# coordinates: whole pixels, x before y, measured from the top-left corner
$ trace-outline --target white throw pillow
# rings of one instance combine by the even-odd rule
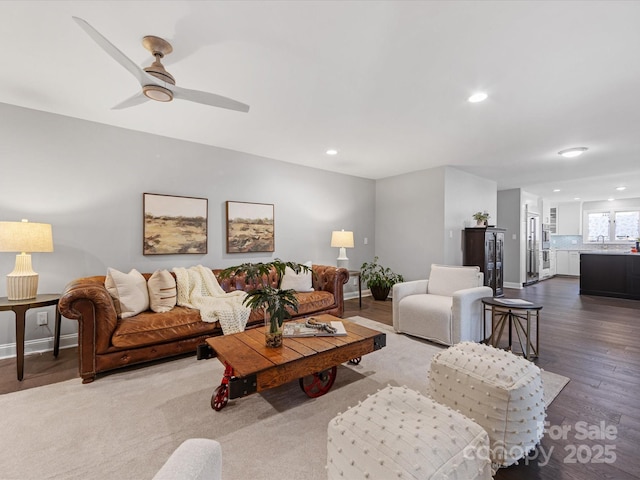
[[[302,271],[297,275],[294,270],[287,266],[280,286],[282,290],[292,289],[298,292],[309,292],[314,291],[312,284],[312,276],[313,274],[311,270],[307,272]],[[302,265],[312,268],[312,262],[308,261]]]
[[[143,275],[133,268],[128,274],[121,272],[112,268],[108,268],[107,275],[105,281],[105,286],[113,298],[116,304],[116,309],[120,318],[126,318],[131,317],[148,309],[149,307],[149,298],[146,280]]]
[[[156,270],[149,279],[147,283],[148,286],[149,300],[151,310],[158,313],[162,313],[170,311],[176,304],[177,295],[176,286],[176,281],[169,271],[165,270]]]

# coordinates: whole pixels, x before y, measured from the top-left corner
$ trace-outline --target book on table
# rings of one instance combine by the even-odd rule
[[[335,321],[325,322],[335,329],[336,329],[335,333],[332,333],[320,328],[309,327],[305,325],[305,321],[291,321],[289,322],[285,322],[283,326],[283,336],[293,338],[307,337],[338,336],[346,336],[347,332],[342,321]]]

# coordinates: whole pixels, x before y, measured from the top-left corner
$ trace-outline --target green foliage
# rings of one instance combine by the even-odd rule
[[[225,279],[235,275],[245,275],[246,281],[254,287],[248,291],[243,304],[252,309],[264,308],[270,316],[270,331],[275,332],[277,327],[281,327],[284,321],[291,317],[288,308],[296,312],[298,311],[298,300],[295,294],[295,290],[290,289],[286,290],[272,287],[268,282],[269,275],[274,269],[278,278],[277,285],[280,286],[287,266],[296,273],[312,271],[308,266],[293,262],[285,262],[279,259],[265,263],[244,263],[240,265],[226,268],[220,272],[219,277]]]
[[[390,268],[386,268],[377,263],[378,261],[378,256],[374,256],[374,261],[370,263],[366,262],[362,264],[360,271],[362,281],[366,284],[368,288],[375,287],[390,288],[395,284],[405,281],[402,275],[394,273]]]
[[[473,218],[477,221],[481,221],[486,222],[490,216],[486,211],[484,212],[479,211],[473,214]]]

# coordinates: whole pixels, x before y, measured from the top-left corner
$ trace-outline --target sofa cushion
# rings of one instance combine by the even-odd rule
[[[284,290],[291,289],[295,290],[297,292],[310,292],[314,290],[312,286],[312,276],[313,274],[311,270],[307,272],[301,271],[300,273],[296,274],[294,270],[287,266],[281,282],[280,288]],[[308,261],[309,262],[302,264],[310,269],[312,266],[312,262]]]
[[[334,295],[330,292],[322,291],[313,291],[311,292],[301,292],[295,293],[299,301],[298,311],[296,316],[301,316],[314,313],[331,308],[335,303]]]
[[[478,275],[480,271],[479,267],[475,266],[449,266],[432,264],[428,285],[428,293],[437,295],[452,296],[454,292],[463,289],[477,287],[482,285],[479,281]]]
[[[158,313],[162,313],[170,311],[176,304],[177,292],[175,279],[167,269],[162,270],[157,270],[152,274],[147,283],[149,296],[149,301],[151,310]]]
[[[149,308],[149,298],[147,286],[147,282],[143,275],[134,269],[126,274],[117,270],[109,267],[105,281],[105,286],[112,297],[114,301],[119,318],[126,318],[131,317]]]
[[[201,334],[213,333],[219,326],[218,322],[210,323],[202,321],[198,310],[179,306],[175,306],[169,315],[158,314],[148,310],[135,316],[120,320],[112,336],[112,345],[118,348],[132,348],[174,341],[184,338],[189,338]]]

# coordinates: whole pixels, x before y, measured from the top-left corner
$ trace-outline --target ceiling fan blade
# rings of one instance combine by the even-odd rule
[[[243,112],[248,112],[250,107],[247,105],[238,101],[222,96],[206,92],[182,88],[177,86],[166,86],[171,89],[175,98],[222,108]]]
[[[75,22],[104,50],[115,60],[125,68],[137,78],[138,82],[142,85],[150,83],[148,79],[153,78],[131,60],[108,40],[87,22],[79,17],[72,17]],[[157,83],[156,81],[152,81],[152,83]]]
[[[145,96],[142,92],[139,92],[134,95],[130,97],[119,103],[111,108],[113,110],[118,110],[123,109],[141,104],[149,100],[149,98]]]

